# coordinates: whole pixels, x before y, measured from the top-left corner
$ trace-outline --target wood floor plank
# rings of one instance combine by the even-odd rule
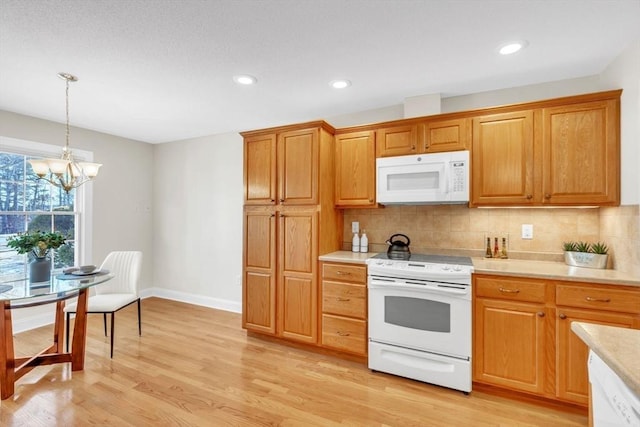
[[[241,315],[157,298],[149,298],[142,301],[143,319],[142,336],[138,337],[135,307],[122,310],[116,317],[114,359],[109,359],[109,338],[104,336],[101,316],[89,316],[85,370],[72,372],[69,364],[38,367],[16,382],[16,395],[0,403],[0,426],[75,426],[98,425],[137,426],[459,426],[505,426],[574,427],[587,425],[587,417],[475,391],[467,396],[460,392],[386,374],[369,371],[364,364],[247,335],[241,328]],[[50,338],[53,328],[41,328],[15,335],[16,354],[25,355],[40,349]]]

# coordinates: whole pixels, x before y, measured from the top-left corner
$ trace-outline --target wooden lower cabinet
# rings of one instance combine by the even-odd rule
[[[366,266],[328,262],[323,262],[321,266],[322,273],[321,340],[321,346],[357,355],[365,356],[367,352],[367,305]]]
[[[578,310],[569,308],[558,308],[557,331],[557,358],[556,381],[557,395],[560,399],[584,405],[588,405],[589,395],[589,386],[587,364],[589,347],[571,331],[571,322],[583,322],[628,328],[632,328],[637,321],[637,317],[630,314],[614,313],[599,311]]]
[[[491,384],[540,394],[544,393],[544,384],[547,325],[545,317],[545,309],[544,305],[482,299],[476,303],[475,310],[476,325],[475,334],[476,349],[474,363],[475,380]]]
[[[318,276],[317,266],[319,230],[318,219],[319,214],[315,208],[293,208],[277,210],[257,207],[245,209],[244,258],[243,315],[243,327],[252,331],[274,335],[300,342],[317,344],[318,338],[317,314]]]
[[[574,282],[556,281],[476,274],[473,278],[474,294],[474,323],[473,378],[475,382],[527,393],[555,400],[584,406],[588,405],[589,386],[587,367],[588,348],[571,330],[571,322],[576,321],[640,329],[640,288],[635,287]]]

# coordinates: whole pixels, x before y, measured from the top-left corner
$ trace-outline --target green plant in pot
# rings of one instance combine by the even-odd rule
[[[30,273],[29,277],[31,282],[44,282],[50,280],[51,266],[51,261],[49,257],[50,250],[56,249],[65,244],[66,238],[63,234],[56,232],[28,231],[8,238],[7,245],[18,252],[18,254],[27,254],[31,260],[30,265]]]
[[[601,242],[591,243],[581,241],[577,242],[569,241],[571,242],[564,242],[563,245],[565,263],[571,266],[602,269],[606,268],[608,257],[608,249],[607,245]]]

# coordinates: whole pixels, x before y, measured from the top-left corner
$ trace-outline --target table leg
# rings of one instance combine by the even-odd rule
[[[77,303],[75,319],[71,352],[72,366],[72,371],[82,370],[84,365],[85,348],[87,325],[87,311],[88,289],[83,289],[78,292]]]
[[[64,313],[65,301],[61,300],[57,302],[56,306],[55,321],[54,325],[53,348],[53,353],[63,353],[63,346],[65,334],[64,329],[65,322],[64,321]]]
[[[13,340],[12,329],[12,320],[9,302],[4,301],[0,306],[0,395],[0,399],[4,400],[10,397],[14,394],[15,373],[15,360]]]

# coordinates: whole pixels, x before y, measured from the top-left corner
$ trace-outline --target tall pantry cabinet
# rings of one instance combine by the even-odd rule
[[[272,335],[291,340],[313,344],[318,343],[318,255],[339,250],[342,231],[342,213],[334,208],[334,128],[322,121],[241,133],[244,138],[244,204],[243,257],[243,307],[242,326],[250,331]]]

